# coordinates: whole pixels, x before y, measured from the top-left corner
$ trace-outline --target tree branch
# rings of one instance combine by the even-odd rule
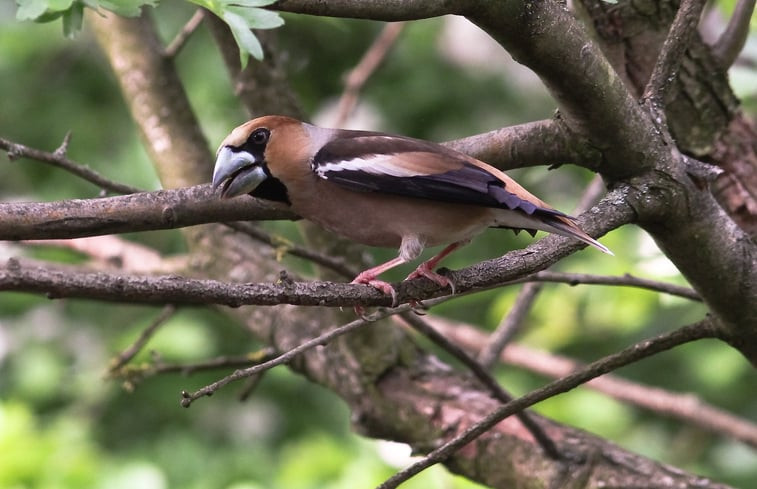
[[[469,2],[465,0],[390,0],[378,2],[370,0],[331,0],[323,2],[314,2],[310,0],[279,0],[271,7],[277,10],[312,15],[335,17],[358,18],[390,22],[394,21],[415,20],[437,17],[449,14],[461,14]]]
[[[346,77],[344,90],[339,100],[335,127],[342,127],[348,119],[357,103],[359,93],[372,74],[376,71],[394,45],[403,29],[405,24],[401,22],[386,24],[382,30],[357,64]]]
[[[91,273],[67,274],[39,269],[27,269],[11,259],[0,275],[0,290],[15,290],[45,293],[54,297],[88,297],[101,300],[183,304],[188,303],[213,303],[237,306],[243,304],[270,305],[280,303],[308,305],[353,306],[391,305],[391,299],[371,287],[345,284],[330,284],[326,287],[319,283],[269,284],[253,284],[242,286],[220,282],[183,279],[176,277],[142,277]],[[480,263],[464,270],[450,273],[458,292],[503,283],[545,268],[585,245],[574,240],[552,235],[522,250],[512,251],[500,258]],[[619,201],[612,191],[593,211],[583,214],[580,221],[584,229],[596,236],[634,220],[633,209]],[[97,231],[111,233],[116,229],[127,230],[128,220],[114,218],[135,211],[127,207],[129,200],[125,200],[116,210],[107,205],[100,208],[100,213],[111,217],[104,225],[99,214],[90,208],[86,212],[87,220],[98,222]],[[400,301],[422,299],[445,293],[438,285],[425,278],[400,283],[396,288]],[[162,222],[149,221],[140,213],[131,216],[141,229],[156,229],[158,224],[184,222],[174,210],[161,212]],[[70,231],[67,227],[68,218],[50,221],[50,227],[56,231]],[[150,194],[136,194],[102,200],[138,198]],[[50,212],[57,216],[61,209],[51,206]],[[157,197],[167,192],[156,192]],[[165,219],[165,214],[171,215],[171,219]],[[209,216],[218,220],[219,215]],[[214,208],[206,202],[205,207]],[[207,188],[195,187],[201,191]]]
[[[503,350],[509,343],[520,329],[524,319],[534,302],[543,285],[535,282],[528,282],[522,287],[517,296],[514,305],[507,313],[495,330],[490,336],[486,344],[481,350],[478,356],[478,361],[484,366],[489,369],[493,366]]]
[[[12,160],[23,157],[50,164],[57,167],[65,170],[103,189],[119,194],[141,192],[139,188],[117,182],[109,179],[92,169],[68,159],[65,155],[65,150],[61,151],[61,148],[65,148],[69,145],[67,141],[57,150],[51,153],[33,148],[1,138],[0,139],[0,149],[6,150],[9,159]]]
[[[252,223],[248,222],[227,222],[226,225],[239,232],[247,235],[274,248],[276,255],[280,258],[282,254],[287,254],[305,259],[323,267],[327,268],[345,278],[353,279],[360,272],[348,265],[342,257],[336,257],[315,251],[305,246],[301,246],[282,237],[270,234]]]
[[[58,239],[161,229],[170,229],[206,223],[243,220],[291,219],[297,217],[285,208],[246,196],[233,199],[221,199],[207,184],[193,187],[142,193],[96,199],[36,203],[18,202],[0,203],[0,240]]]
[[[203,8],[198,8],[191,17],[174,38],[165,48],[163,52],[163,55],[168,58],[173,58],[177,56],[180,51],[184,46],[191,36],[202,23],[205,18],[206,12]]]
[[[380,485],[377,489],[393,489],[411,477],[431,466],[441,462],[509,416],[539,402],[559,394],[566,392],[599,376],[629,364],[688,342],[710,337],[717,337],[717,328],[714,320],[708,318],[700,322],[680,328],[674,331],[635,344],[621,351],[591,363],[571,374],[548,384],[508,403],[494,410],[480,421],[429,453],[419,461],[400,471]]]
[[[561,120],[557,118],[511,126],[443,143],[448,147],[469,155],[505,170],[533,166],[548,165],[552,167],[570,163],[596,170],[601,166],[602,154],[587,144],[581,142],[579,136],[572,133]]]
[[[707,403],[690,393],[678,393],[628,380],[612,374],[607,374],[585,383],[585,387],[596,390],[621,401],[692,424],[719,435],[731,437],[757,448],[757,425],[748,419],[741,418]],[[498,361],[552,378],[564,377],[586,365],[564,356],[554,354],[511,342],[499,357]],[[474,326],[434,316],[428,319],[439,332],[473,354],[481,352],[487,341],[487,335]]]
[[[481,363],[456,344],[449,341],[430,324],[413,313],[402,313],[400,317],[404,322],[439,346],[458,360],[490,391],[494,398],[503,403],[511,402],[513,398],[488,371],[490,366]],[[516,413],[517,418],[531,434],[548,457],[558,461],[563,458],[555,443],[533,417],[526,410]]]
[[[723,68],[729,68],[736,60],[746,44],[750,28],[750,21],[755,8],[756,0],[739,0],[736,5],[726,28],[717,41],[712,47],[713,54]]]
[[[627,274],[620,276],[607,276],[587,274],[557,272],[545,270],[523,278],[518,281],[527,282],[531,281],[563,283],[573,286],[584,284],[615,286],[623,286],[634,287],[664,293],[697,301],[703,300],[693,289],[655,280],[640,278]]]
[[[114,376],[141,351],[156,331],[162,325],[175,314],[177,310],[174,305],[166,305],[157,317],[143,330],[135,341],[126,349],[120,353],[117,357],[112,360],[108,370],[109,376]]]
[[[655,105],[662,109],[666,90],[675,79],[685,52],[698,25],[705,2],[704,0],[682,0],[667,37],[658,56],[656,64],[641,98],[653,101]]]
[[[187,408],[197,399],[208,396],[232,382],[260,374],[277,366],[287,364],[303,353],[316,347],[325,345],[336,338],[348,334],[397,312],[395,309],[381,310],[369,316],[356,319],[348,323],[330,330],[306,341],[299,345],[290,349],[285,352],[259,364],[243,369],[238,370],[227,376],[194,392],[182,391],[181,406]],[[408,305],[401,308],[407,309]]]

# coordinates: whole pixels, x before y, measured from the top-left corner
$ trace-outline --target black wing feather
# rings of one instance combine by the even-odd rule
[[[472,164],[463,156],[454,151],[426,141],[354,131],[350,131],[349,136],[326,144],[313,159],[313,169],[323,178],[353,191],[376,192],[446,202],[515,210],[519,210],[528,215],[537,213],[565,216],[561,211],[539,207],[507,190],[504,183],[488,171]],[[331,163],[338,163],[377,154],[398,154],[404,152],[429,153],[437,157],[441,154],[449,159],[452,170],[443,173],[400,177],[381,173],[347,169],[324,171],[323,167]],[[371,139],[370,144],[365,144],[365,139]]]

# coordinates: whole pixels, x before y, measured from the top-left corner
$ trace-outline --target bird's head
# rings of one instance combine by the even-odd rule
[[[301,132],[302,123],[291,118],[280,116],[265,116],[247,122],[235,128],[223,141],[218,150],[213,174],[212,183],[213,189],[223,185],[221,194],[224,198],[228,198],[252,192],[262,183],[272,175],[269,166],[271,152],[275,153],[287,147],[286,139],[291,139],[292,135]]]

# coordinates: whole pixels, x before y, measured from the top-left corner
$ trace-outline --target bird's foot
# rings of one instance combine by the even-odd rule
[[[421,277],[424,277],[436,283],[442,287],[450,287],[453,296],[456,292],[455,284],[450,279],[443,275],[434,272],[427,263],[426,261],[416,268],[417,269],[407,276],[405,280],[410,280]]]
[[[359,284],[368,285],[378,290],[383,293],[392,297],[392,307],[396,307],[399,302],[397,293],[393,286],[387,282],[376,279],[374,275],[363,272],[356,277],[351,283],[354,284]],[[354,307],[355,312],[358,316],[363,318],[365,317],[364,308],[358,305]]]

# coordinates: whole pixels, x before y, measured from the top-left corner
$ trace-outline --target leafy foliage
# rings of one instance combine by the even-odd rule
[[[284,21],[278,13],[261,8],[272,4],[276,0],[187,0],[212,12],[228,24],[240,49],[241,65],[245,66],[250,55],[259,60],[263,58],[262,46],[250,29],[271,29],[283,25]],[[139,15],[144,6],[156,7],[158,0],[16,0],[18,6],[16,18],[20,20],[31,20],[37,22],[50,22],[61,18],[65,37],[71,37],[81,29],[84,8],[108,10],[119,15],[130,17]]]

